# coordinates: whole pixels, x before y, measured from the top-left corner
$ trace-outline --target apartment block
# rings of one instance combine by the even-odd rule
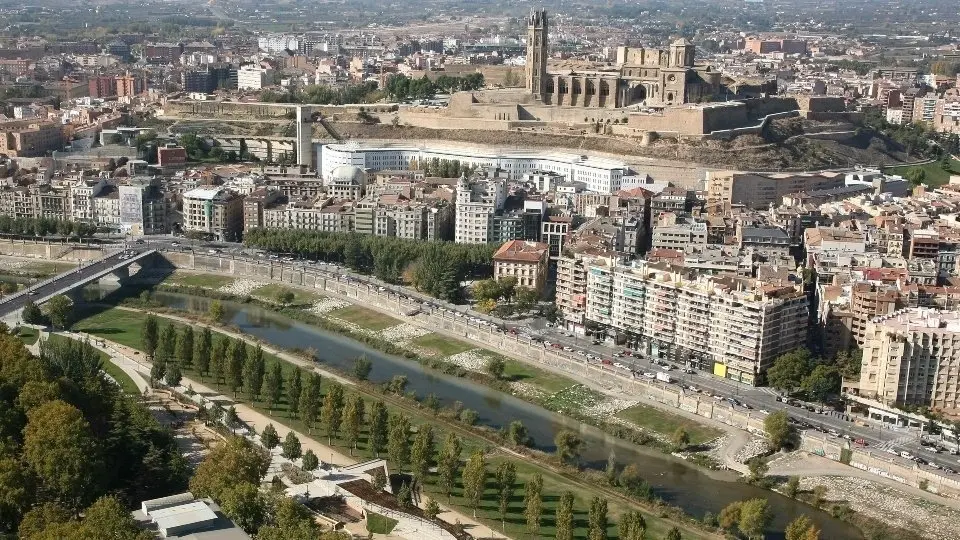
[[[204,186],[183,193],[183,223],[184,231],[205,234],[222,241],[238,241],[243,228],[243,219],[244,215],[243,198],[235,193],[225,188],[217,186]]]
[[[608,327],[621,340],[639,346],[652,356],[695,364],[720,376],[756,385],[777,356],[804,345],[807,337],[808,301],[802,290],[791,284],[776,284],[745,278],[708,276],[666,263],[635,262],[629,265],[618,265],[603,261],[588,265],[586,319]]]
[[[960,312],[920,308],[898,311],[891,315],[874,319],[867,327],[867,337],[863,350],[859,391],[861,395],[892,405],[914,405],[955,412],[960,408]]]
[[[493,218],[495,214],[503,209],[507,194],[504,180],[481,180],[469,181],[462,176],[457,183],[456,198],[455,243],[487,243],[492,240],[493,226]]]

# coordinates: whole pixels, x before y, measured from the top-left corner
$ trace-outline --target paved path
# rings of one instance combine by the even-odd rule
[[[292,430],[300,440],[303,451],[312,450],[320,460],[337,465],[349,465],[359,461],[355,458],[347,455],[337,448],[322,444],[311,435],[293,430],[282,424],[283,418],[265,415],[242,403],[235,403],[233,399],[194,379],[184,377],[181,382],[181,386],[188,386],[208,399],[221,403],[226,408],[233,405],[240,420],[253,428],[259,434],[269,424],[273,424],[281,440]],[[140,351],[91,335],[90,344],[118,359],[116,364],[122,368],[129,367],[137,376],[134,380],[149,376],[151,365]],[[438,516],[451,524],[459,520],[474,537],[493,538],[506,538],[503,534],[493,530],[466,515],[451,509],[441,503],[441,508],[447,510]],[[253,342],[248,337],[237,334],[231,334],[235,337],[240,337],[249,343]],[[70,333],[66,333],[71,336],[83,340],[85,335]],[[295,363],[310,367],[308,362],[297,359]],[[281,351],[278,355],[286,360],[289,355]],[[177,318],[192,325],[196,323],[187,319]],[[217,328],[218,332],[229,333]],[[296,358],[291,356],[291,362]]]

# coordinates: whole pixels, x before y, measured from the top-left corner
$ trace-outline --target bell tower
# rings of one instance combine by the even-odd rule
[[[548,26],[546,10],[531,10],[528,20],[528,27],[526,57],[526,88],[537,100],[541,100],[546,79],[546,67],[548,52],[547,44]]]

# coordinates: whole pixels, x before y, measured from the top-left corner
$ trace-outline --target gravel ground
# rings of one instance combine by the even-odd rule
[[[758,455],[768,452],[769,446],[764,438],[756,437],[752,437],[749,442],[739,449],[735,455],[736,462],[744,463]]]
[[[415,338],[431,333],[430,331],[421,327],[407,323],[403,323],[398,325],[387,328],[375,333],[377,335],[384,340],[389,341],[401,346],[405,345]]]
[[[445,361],[460,366],[467,370],[479,372],[484,372],[490,359],[481,354],[479,349],[474,349],[443,358]]]
[[[811,490],[819,484],[828,488],[826,499],[833,501],[845,501],[854,510],[889,524],[916,531],[927,537],[939,540],[955,540],[960,537],[960,511],[919,498],[912,496],[890,487],[864,479],[851,477],[817,476],[801,478],[800,485],[802,490]]]
[[[255,290],[267,284],[264,282],[246,279],[237,279],[232,283],[219,288],[217,291],[238,296],[248,296]]]
[[[315,303],[307,310],[310,312],[317,315],[322,315],[328,312],[352,305],[348,302],[334,298],[323,298]]]

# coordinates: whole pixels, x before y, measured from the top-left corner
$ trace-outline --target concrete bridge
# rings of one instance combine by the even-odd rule
[[[0,300],[0,317],[10,323],[19,318],[19,313],[28,301],[39,304],[61,294],[69,295],[90,283],[105,279],[111,279],[121,281],[140,271],[141,268],[152,266],[159,263],[157,258],[161,257],[157,251],[152,249],[132,249],[134,250],[119,251],[97,260],[85,263],[81,266],[35,284],[25,289]]]

